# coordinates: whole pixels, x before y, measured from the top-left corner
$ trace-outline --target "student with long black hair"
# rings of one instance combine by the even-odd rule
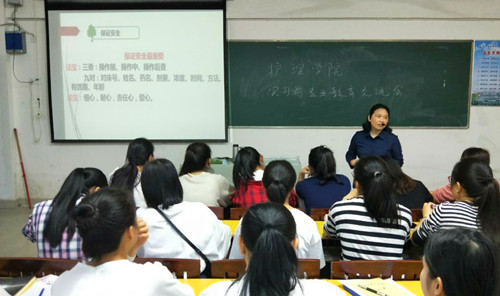
[[[70,215],[73,209],[80,201],[85,196],[107,186],[107,181],[106,177],[99,169],[93,168],[75,168],[65,180],[60,190],[53,199],[36,204],[33,209],[33,213],[29,216],[27,224],[23,228],[22,232],[31,242],[36,242],[38,251],[38,256],[42,257],[81,260],[85,259],[82,249],[80,236],[75,226],[74,221],[70,219]]]
[[[183,191],[174,165],[168,159],[157,159],[146,164],[141,177],[142,188],[148,208],[144,209],[140,208],[137,211],[137,216],[146,222],[150,230],[148,240],[137,254],[142,257],[153,257],[199,259],[201,271],[205,270],[206,264],[195,251],[173,228],[158,211],[159,210],[210,260],[219,260],[225,258],[229,249],[231,240],[231,231],[228,225],[223,224],[207,206],[199,202],[193,202],[183,201]]]
[[[208,206],[219,206],[228,207],[231,203],[229,196],[234,192],[234,188],[227,179],[220,175],[209,172],[211,164],[211,149],[207,144],[200,142],[196,142],[189,145],[186,150],[184,161],[179,174],[182,187],[184,191],[184,201],[201,202]]]
[[[403,259],[403,251],[404,245],[408,238],[412,220],[411,211],[407,208],[396,203],[393,188],[386,163],[378,156],[367,156],[360,159],[354,167],[354,183],[359,195],[355,198],[338,202],[333,205],[323,226],[325,235],[334,238],[339,237],[341,244],[343,260],[394,260]]]
[[[305,205],[306,213],[310,214],[311,208],[330,208],[335,202],[339,201],[351,191],[351,185],[349,180],[346,176],[336,173],[336,162],[332,152],[328,147],[321,145],[310,150],[309,157],[309,164],[300,171],[298,178],[298,182],[296,186],[296,190],[298,195]],[[305,178],[305,175],[309,175],[309,178]]]
[[[110,180],[110,185],[114,187],[118,187],[127,189],[133,192],[134,199],[137,207],[145,208],[146,205],[140,183],[141,173],[144,165],[149,161],[154,160],[154,147],[153,143],[145,138],[137,138],[130,142],[128,146],[126,158],[126,164],[120,168],[116,169],[111,175]]]
[[[488,165],[490,165],[490,155],[488,150],[482,148],[476,147],[469,147],[464,150],[461,155],[460,160],[470,158],[474,158],[482,161]],[[448,201],[452,202],[455,201],[451,188],[451,183],[450,185],[449,179],[446,185],[436,189],[432,191],[433,202],[437,204],[442,203]]]
[[[496,254],[498,250],[494,245],[489,238],[477,230],[462,228],[454,228],[441,230],[431,236],[424,249],[423,268],[420,277],[421,288],[425,296],[460,296],[481,295],[496,296],[500,295],[499,287],[500,287],[499,281],[498,258]]]
[[[404,173],[398,163],[392,158],[388,156],[383,156],[382,158],[387,164],[396,195],[396,202],[410,209],[421,209],[426,202],[432,202],[433,198],[430,192],[422,182],[414,179]]]
[[[418,245],[423,245],[429,236],[440,229],[448,228],[461,227],[479,229],[492,239],[500,249],[500,193],[498,181],[493,176],[492,170],[486,163],[479,159],[473,158],[460,160],[454,167],[451,176],[451,189],[456,202],[453,203],[447,202],[437,205],[431,203],[427,203],[422,207],[423,220],[413,234],[412,241]]]
[[[106,188],[83,199],[73,212],[73,217],[83,240],[83,250],[86,256],[93,259],[87,264],[78,263],[70,270],[65,272],[56,280],[51,289],[51,296],[119,295],[141,295],[145,296],[168,295],[194,295],[192,288],[179,282],[175,279],[168,269],[158,262],[142,264],[133,263],[137,251],[148,238],[148,229],[144,221],[136,218],[134,200],[130,191],[118,188]]]
[[[321,268],[325,267],[325,262],[321,237],[318,231],[315,223],[310,216],[299,210],[290,206],[289,201],[296,179],[296,175],[295,171],[290,163],[284,160],[277,160],[269,162],[264,171],[263,182],[269,202],[276,203],[283,205],[290,211],[296,223],[297,227],[298,246],[296,251],[298,258],[309,259],[319,259]],[[233,243],[229,256],[230,259],[241,259],[242,255]],[[235,231],[233,241],[237,241],[241,230],[241,222]]]
[[[263,157],[254,147],[244,147],[238,151],[234,161],[233,172],[233,182],[235,189],[234,194],[230,197],[233,205],[233,207],[243,207],[245,208],[258,203],[266,202],[267,198],[265,192],[262,181],[264,170],[264,164]]]
[[[250,207],[242,219],[241,226],[241,235],[235,241],[247,264],[247,269],[242,277],[233,282],[227,281],[214,284],[202,292],[200,296],[217,296],[221,295],[232,296],[285,296],[292,295],[296,296],[303,295],[345,295],[339,288],[327,282],[319,280],[298,280],[297,275],[297,258],[295,250],[301,239],[297,237],[295,219],[288,209],[277,203],[262,203]]]

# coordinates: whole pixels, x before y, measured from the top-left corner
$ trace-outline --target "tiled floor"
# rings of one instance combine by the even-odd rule
[[[0,209],[0,257],[21,257],[28,256],[30,257],[37,256],[37,252],[36,245],[23,236],[21,232],[23,226],[24,226],[31,211],[30,209],[23,207],[16,207],[18,208],[4,209]]]

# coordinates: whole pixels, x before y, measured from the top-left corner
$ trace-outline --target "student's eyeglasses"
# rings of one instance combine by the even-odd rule
[[[451,185],[452,182],[452,177],[450,176],[448,176],[448,180]]]

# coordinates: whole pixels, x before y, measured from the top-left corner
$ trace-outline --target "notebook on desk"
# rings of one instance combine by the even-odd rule
[[[35,277],[18,292],[14,296],[36,296],[51,295],[51,287],[53,283],[57,280],[58,276],[54,275],[48,275],[39,279]]]
[[[376,278],[374,279],[346,280],[338,281],[343,284],[344,289],[352,295],[355,296],[417,296],[412,293],[391,279],[386,279]]]

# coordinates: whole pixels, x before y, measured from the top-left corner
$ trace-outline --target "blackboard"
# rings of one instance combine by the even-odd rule
[[[228,43],[229,83],[229,120],[231,126],[270,126],[305,127],[360,126],[365,119],[371,105],[379,102],[387,104],[391,109],[390,122],[392,126],[411,127],[466,127],[468,123],[472,41],[352,42],[246,42],[232,41]]]

